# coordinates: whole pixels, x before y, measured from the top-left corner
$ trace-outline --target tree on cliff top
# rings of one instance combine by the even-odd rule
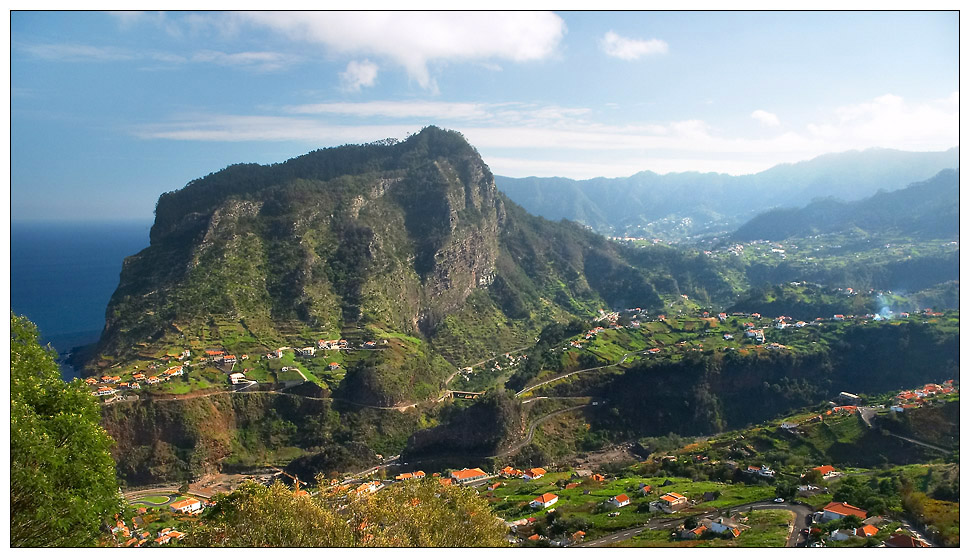
[[[11,342],[10,509],[11,517],[10,545],[16,547],[40,547],[92,546],[99,536],[101,524],[121,509],[114,464],[109,452],[112,441],[100,424],[100,408],[79,380],[69,383],[62,382],[53,352],[39,344],[37,328],[25,318],[11,314]]]
[[[358,496],[331,489],[321,475],[317,480],[321,490],[316,496],[298,495],[278,482],[268,488],[249,481],[232,493],[219,497],[215,506],[179,544],[183,546],[219,547],[486,547],[505,546],[505,524],[490,511],[487,502],[468,489],[441,486],[436,479],[395,484],[373,494]]]

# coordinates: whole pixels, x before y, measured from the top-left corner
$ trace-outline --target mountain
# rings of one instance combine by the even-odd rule
[[[261,355],[278,347],[301,347],[331,338],[381,342],[383,350],[349,365],[346,379],[331,388],[346,399],[373,405],[394,405],[436,397],[455,365],[525,343],[546,323],[594,314],[597,309],[618,305],[659,308],[661,292],[680,294],[680,278],[711,266],[677,256],[656,258],[651,269],[635,268],[625,250],[571,222],[551,222],[528,214],[498,191],[491,173],[475,149],[458,133],[430,127],[406,140],[323,149],[274,165],[236,164],[159,197],[148,248],[125,260],[118,287],[107,306],[106,325],[89,373],[123,363],[136,365],[188,346],[200,351],[215,346],[235,353]]]
[[[934,175],[943,169],[958,167],[958,147],[942,152],[915,153],[886,149],[873,149],[825,155],[803,162],[779,165],[757,174],[734,176],[723,174],[687,172],[661,175],[647,171],[623,178],[597,178],[579,181],[565,178],[521,178],[495,177],[498,188],[528,211],[550,219],[571,219],[605,233],[680,237],[707,232],[720,232],[733,229],[756,214],[778,206],[802,206],[816,198],[834,196],[847,201],[862,199],[882,190],[890,192]]]
[[[959,234],[959,176],[956,170],[948,169],[925,181],[909,185],[905,188],[890,192],[882,191],[862,200],[846,202],[831,198],[815,201],[805,207],[777,209],[758,215],[739,228],[733,236],[738,240],[753,240],[758,239],[779,240],[791,237],[803,237],[823,233],[838,233],[857,229],[872,234],[904,236],[924,240],[956,240]]]

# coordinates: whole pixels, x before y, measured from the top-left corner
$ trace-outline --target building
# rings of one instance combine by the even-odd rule
[[[891,548],[916,548],[927,547],[928,545],[924,542],[915,538],[910,535],[900,532],[896,532],[885,542],[886,547]]]
[[[465,484],[484,479],[489,475],[477,467],[473,469],[463,469],[459,471],[455,471],[450,474],[450,478],[457,484]]]
[[[687,507],[688,505],[688,501],[686,497],[677,493],[667,493],[660,497],[658,504],[661,510],[667,513],[673,513]]]
[[[521,477],[527,480],[533,480],[538,479],[545,475],[548,472],[542,468],[532,468],[525,471]]]
[[[229,374],[229,378],[232,384],[235,385],[240,383],[246,381],[245,374],[236,372],[238,373]]]
[[[823,465],[825,466],[814,467],[813,470],[818,471],[822,475],[823,479],[828,479],[836,477],[842,474],[835,470],[833,466],[829,465]]]
[[[547,508],[557,503],[558,501],[558,496],[554,494],[550,493],[546,493],[534,499],[530,504],[531,507],[536,508]]]
[[[631,502],[630,498],[625,494],[620,494],[608,499],[607,503],[617,508],[620,508],[630,504]]]
[[[823,508],[823,514],[820,522],[826,522],[836,520],[840,520],[849,515],[854,515],[862,519],[866,519],[867,511],[843,502],[832,502]]]
[[[169,505],[170,510],[174,513],[188,513],[193,514],[202,512],[203,505],[201,501],[190,497],[175,502]]]
[[[839,396],[836,398],[842,402],[850,404],[857,404],[861,402],[861,397],[855,394],[847,392],[840,392]]]

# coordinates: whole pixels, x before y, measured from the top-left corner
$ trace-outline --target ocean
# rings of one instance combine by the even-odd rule
[[[131,222],[77,223],[11,223],[11,310],[25,316],[38,326],[42,342],[49,343],[63,357],[74,347],[96,342],[104,326],[107,303],[118,284],[123,260],[148,246],[151,221]],[[66,381],[76,376],[74,371],[62,362],[61,371]]]

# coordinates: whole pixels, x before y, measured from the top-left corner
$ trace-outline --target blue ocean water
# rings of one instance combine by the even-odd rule
[[[76,346],[96,342],[103,328],[107,304],[118,283],[123,260],[148,246],[150,221],[99,223],[11,223],[11,310],[27,317],[38,326],[43,342],[49,342],[63,356]],[[62,375],[67,379],[73,376],[73,371],[62,365]]]

